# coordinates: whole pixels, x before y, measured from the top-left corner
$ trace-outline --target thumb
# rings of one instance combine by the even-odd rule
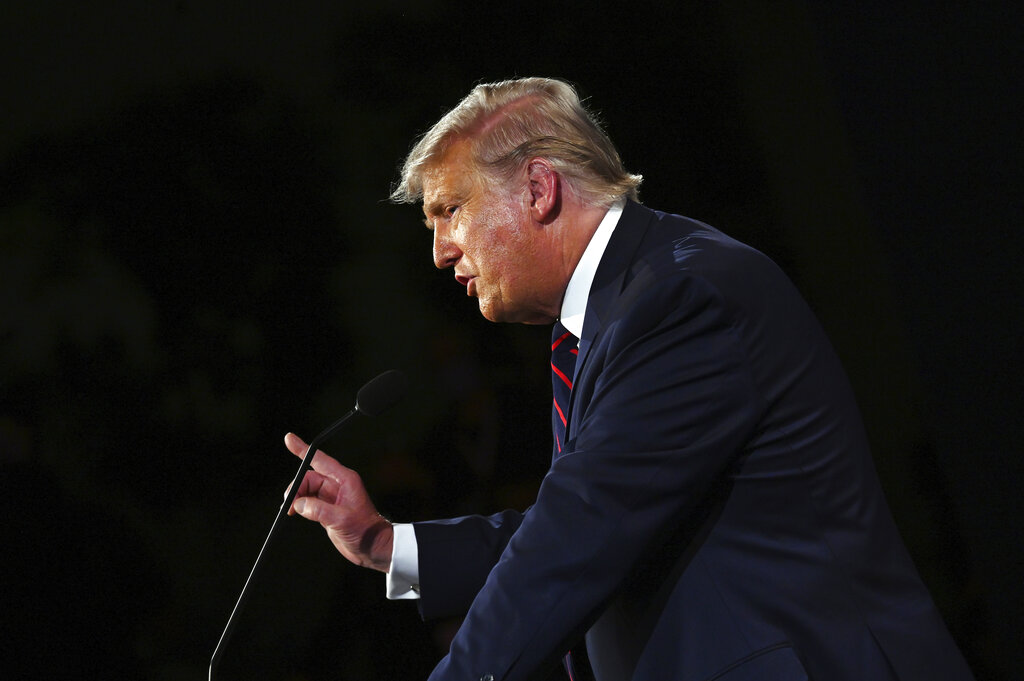
[[[295,500],[293,507],[295,513],[308,520],[319,523],[327,529],[339,521],[339,512],[334,506],[320,499],[313,497],[300,497]]]

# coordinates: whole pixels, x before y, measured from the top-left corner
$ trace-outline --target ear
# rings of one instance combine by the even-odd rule
[[[528,183],[531,195],[530,212],[534,220],[541,223],[548,222],[557,215],[560,202],[561,185],[559,175],[545,158],[534,158],[527,164]]]

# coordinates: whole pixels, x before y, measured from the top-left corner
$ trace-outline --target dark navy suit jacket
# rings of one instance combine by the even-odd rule
[[[543,480],[535,504],[524,514],[509,512],[417,524],[423,616],[469,613],[432,679],[536,679],[584,634],[597,681],[640,680],[958,680],[972,677],[907,555],[882,494],[851,388],[823,330],[786,276],[764,255],[697,221],[652,211],[630,201],[605,252],[590,293],[568,414],[567,442]]]

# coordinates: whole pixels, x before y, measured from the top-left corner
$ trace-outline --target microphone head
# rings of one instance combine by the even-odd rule
[[[405,374],[400,371],[392,369],[381,374],[364,385],[357,393],[356,410],[368,416],[376,416],[390,408],[404,397],[407,390],[408,382]]]

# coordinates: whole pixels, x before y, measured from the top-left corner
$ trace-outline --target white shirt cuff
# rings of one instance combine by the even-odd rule
[[[418,547],[413,524],[395,523],[393,527],[393,544],[392,559],[390,569],[386,576],[386,597],[391,600],[418,599],[420,596],[419,592],[418,567]]]

